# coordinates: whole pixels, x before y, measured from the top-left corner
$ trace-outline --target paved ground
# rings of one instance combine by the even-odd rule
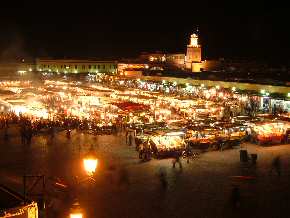
[[[125,146],[125,137],[121,134],[114,136],[95,136],[80,132],[73,131],[71,139],[67,139],[64,132],[60,132],[52,139],[46,135],[40,135],[33,138],[31,146],[25,147],[20,144],[17,127],[13,126],[9,131],[10,136],[9,141],[0,140],[0,182],[18,190],[22,189],[22,174],[44,174],[46,178],[57,177],[71,185],[75,183],[73,177],[78,176],[79,180],[85,177],[81,166],[80,159],[93,144],[98,153],[100,165],[95,176],[96,182],[92,184],[83,183],[77,187],[78,198],[83,209],[89,218],[110,217],[241,217],[289,217],[288,212],[290,196],[290,145],[264,147],[248,144],[242,145],[251,153],[258,153],[257,165],[253,168],[248,164],[240,164],[239,159],[239,148],[221,152],[217,151],[205,153],[188,164],[183,160],[183,170],[172,168],[172,163],[170,159],[154,160],[141,164],[133,147]],[[54,200],[54,208],[60,208],[57,215],[50,212],[48,217],[64,217],[70,202],[64,199],[63,194],[57,196],[51,189],[51,182],[47,179],[48,193],[49,199],[62,199],[58,201]],[[234,210],[230,208],[229,201],[233,184],[239,185],[241,192],[241,204],[239,208]],[[272,160],[276,155],[281,155],[282,165],[282,174],[280,178],[275,174],[269,175]],[[160,169],[167,171],[168,189],[163,191],[158,175]],[[118,181],[123,170],[127,172],[129,182],[120,185]],[[248,180],[234,179],[230,176],[239,176],[246,175],[254,176],[256,179]]]

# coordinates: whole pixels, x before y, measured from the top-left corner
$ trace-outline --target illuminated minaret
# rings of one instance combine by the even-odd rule
[[[198,34],[196,33],[191,34],[190,43],[191,44],[187,45],[186,62],[186,66],[187,68],[191,68],[191,64],[194,63],[200,63],[201,61],[201,46],[198,41]]]

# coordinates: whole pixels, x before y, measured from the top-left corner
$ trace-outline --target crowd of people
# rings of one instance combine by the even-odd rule
[[[19,127],[19,131],[21,138],[21,143],[24,145],[29,145],[34,135],[36,135],[42,132],[48,134],[53,138],[56,131],[65,130],[66,132],[66,136],[70,139],[72,129],[75,129],[84,131],[88,131],[92,134],[100,135],[103,134],[116,134],[121,131],[125,130],[126,126],[122,121],[122,119],[118,119],[117,122],[110,124],[112,125],[102,126],[98,125],[94,120],[81,119],[74,117],[70,117],[60,116],[55,119],[51,120],[45,119],[39,119],[35,120],[31,117],[20,114],[18,115],[13,112],[0,114],[0,129],[3,129],[4,133],[4,139],[7,140],[9,139],[9,135],[8,130],[11,125],[15,125]],[[130,138],[131,142],[134,139]]]

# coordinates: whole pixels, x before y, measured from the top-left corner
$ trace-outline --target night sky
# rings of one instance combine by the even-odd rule
[[[144,51],[185,52],[189,36],[198,25],[200,32],[200,36],[203,47],[203,57],[209,59],[223,57],[255,60],[276,61],[288,63],[290,45],[289,8],[265,7],[261,5],[254,6],[250,4],[240,5],[234,3],[230,5],[218,5],[180,2],[170,3],[138,2],[134,4],[116,3],[110,1],[106,4],[92,4],[78,2],[79,4],[60,5],[55,3],[45,4],[38,3],[36,8],[31,5],[24,7],[3,7],[0,16],[0,56],[2,60],[21,56],[28,57],[46,56],[57,57],[78,57],[83,58],[87,57],[110,58],[133,57]]]

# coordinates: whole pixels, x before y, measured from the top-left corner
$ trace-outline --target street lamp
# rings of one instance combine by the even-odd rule
[[[90,157],[85,158],[83,160],[84,168],[86,172],[89,176],[92,176],[95,172],[98,162],[98,160]]]
[[[89,152],[83,159],[83,165],[86,172],[88,176],[92,177],[95,172],[98,165],[98,160],[95,153],[93,149],[93,148],[92,146]]]

